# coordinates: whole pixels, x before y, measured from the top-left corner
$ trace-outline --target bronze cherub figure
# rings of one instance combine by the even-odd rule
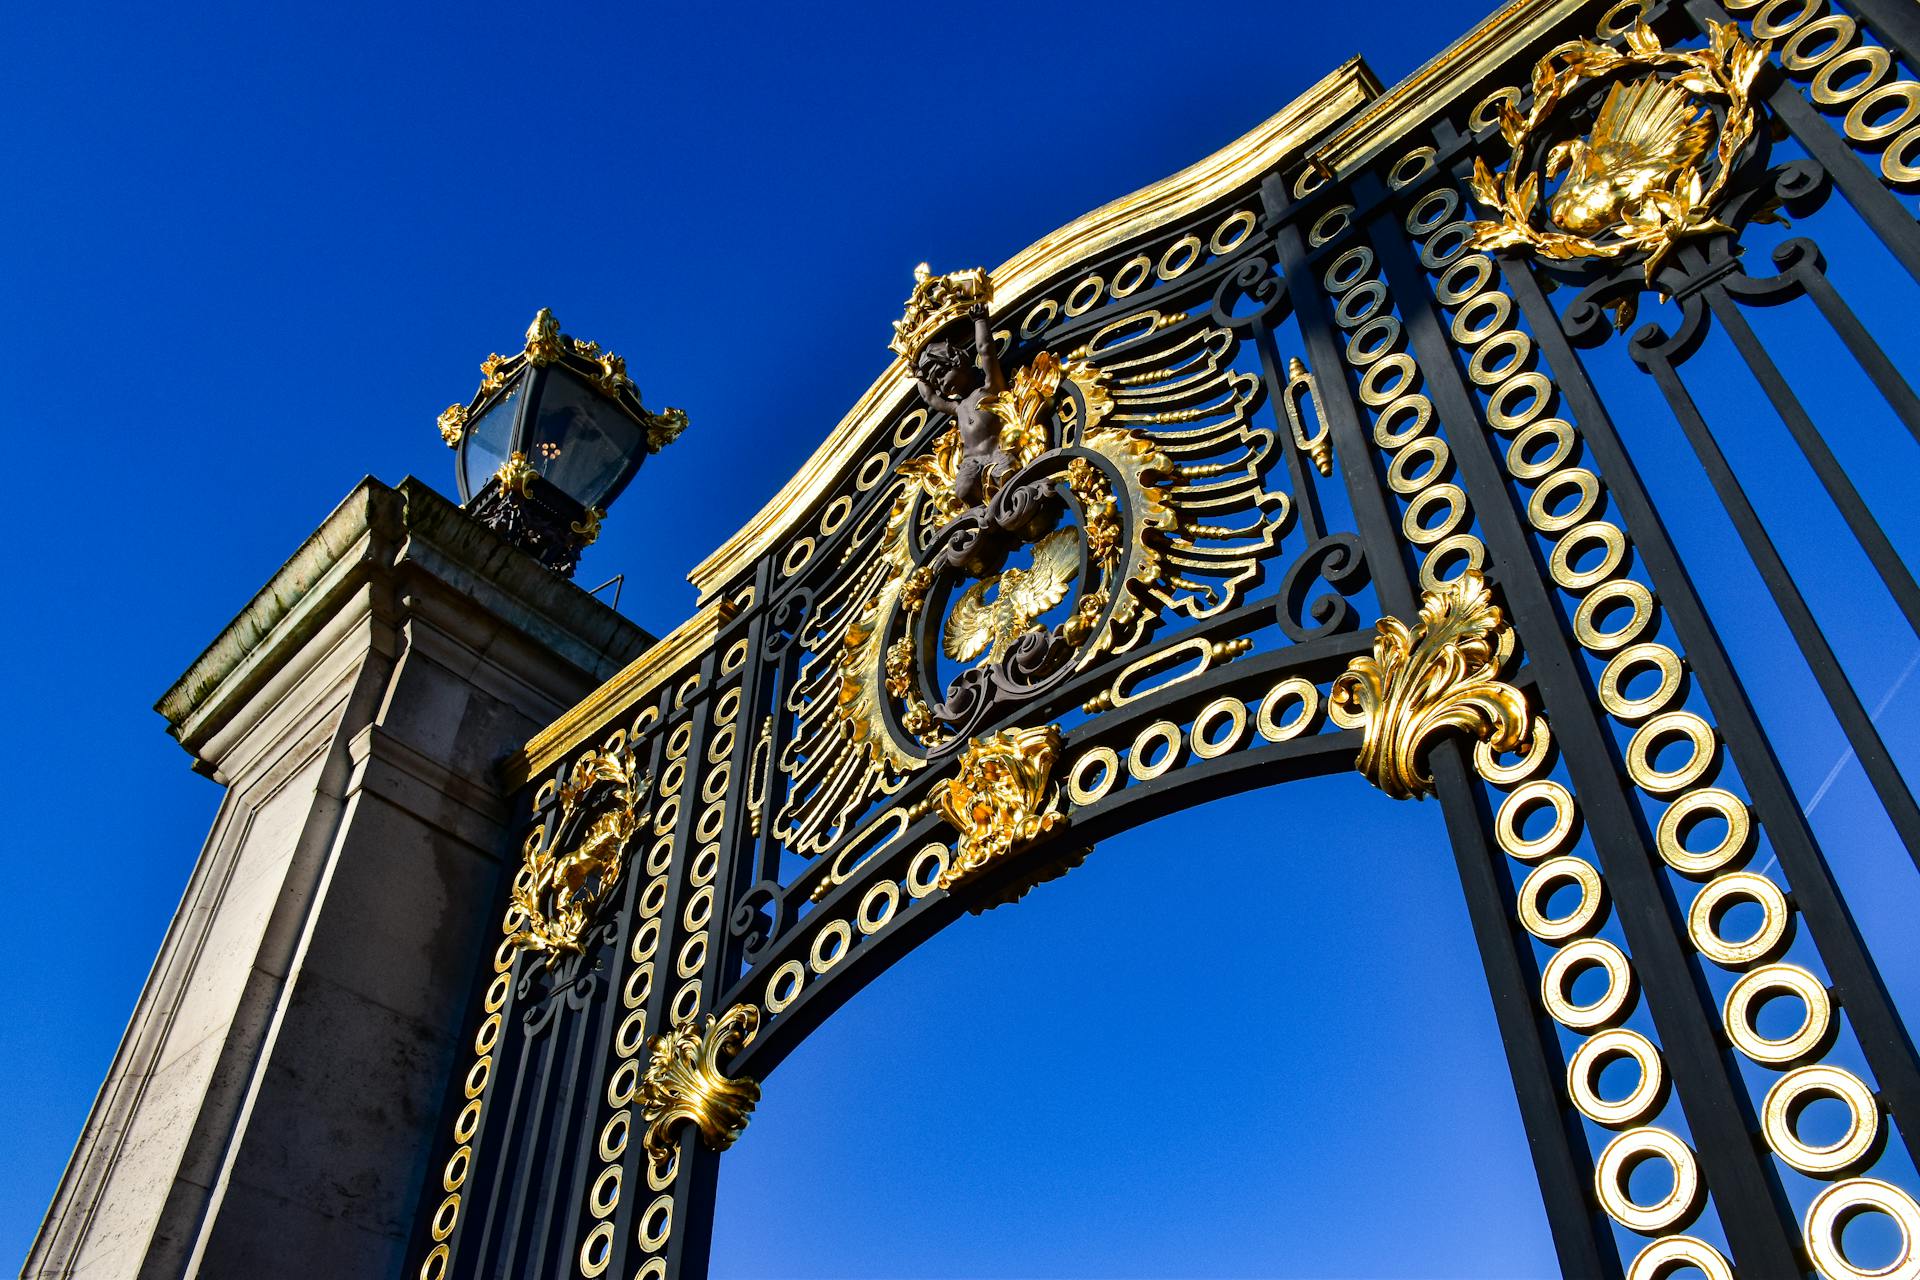
[[[929,407],[953,417],[960,447],[950,492],[962,509],[985,503],[1002,476],[1016,467],[1016,461],[1001,445],[1002,422],[991,401],[1008,390],[998,358],[988,311],[991,286],[984,271],[976,269],[935,277],[923,262],[915,270],[916,285],[903,319],[895,324],[893,349],[908,360],[915,385]]]

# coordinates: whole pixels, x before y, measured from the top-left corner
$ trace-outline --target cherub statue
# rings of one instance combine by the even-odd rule
[[[990,484],[1015,466],[1014,459],[1001,447],[1001,420],[986,400],[1005,392],[1006,385],[998,360],[986,304],[973,303],[967,313],[972,322],[974,338],[971,349],[955,335],[939,338],[925,344],[913,361],[913,377],[920,394],[931,408],[949,414],[955,420],[962,455],[953,478],[953,495],[967,508],[985,502]]]

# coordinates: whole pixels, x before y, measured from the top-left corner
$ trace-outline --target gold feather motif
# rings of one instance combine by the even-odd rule
[[[1649,202],[1657,202],[1689,178],[1712,140],[1710,118],[1685,89],[1671,81],[1650,76],[1634,82],[1614,84],[1601,106],[1589,139],[1562,143],[1549,154],[1545,173],[1549,179],[1565,165],[1569,175],[1549,203],[1550,218],[1557,226],[1580,235],[1598,235],[1619,222],[1637,223],[1652,220]]]
[[[1079,533],[1072,527],[1049,533],[1035,547],[1029,569],[1009,569],[974,582],[956,601],[943,631],[943,647],[948,657],[966,663],[986,650],[988,663],[999,661],[1013,642],[1031,626],[1034,620],[1059,604],[1079,571]],[[984,594],[998,584],[997,598],[987,604]]]

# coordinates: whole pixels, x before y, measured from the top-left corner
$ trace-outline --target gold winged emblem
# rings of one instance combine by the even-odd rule
[[[1052,532],[1035,545],[1031,566],[1026,570],[1008,569],[975,582],[958,598],[944,627],[943,643],[946,654],[955,661],[968,662],[986,650],[988,663],[999,661],[1013,642],[1031,626],[1033,621],[1060,603],[1079,570],[1079,541],[1076,529],[1068,528]],[[987,604],[984,594],[998,584],[999,591],[993,602]]]
[[[1548,180],[1566,168],[1569,174],[1549,204],[1550,219],[1563,229],[1582,235],[1599,235],[1618,223],[1649,224],[1674,216],[1672,189],[1677,180],[1694,170],[1711,143],[1710,117],[1691,94],[1672,82],[1650,77],[1635,82],[1615,84],[1606,96],[1589,138],[1556,145],[1545,160]]]

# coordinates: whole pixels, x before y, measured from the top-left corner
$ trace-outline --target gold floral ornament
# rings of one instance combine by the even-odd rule
[[[1523,117],[1507,102],[1500,107],[1500,128],[1511,154],[1499,179],[1477,158],[1472,185],[1475,197],[1498,217],[1473,224],[1472,248],[1526,247],[1542,258],[1561,260],[1646,253],[1645,277],[1648,284],[1682,237],[1729,229],[1714,216],[1731,175],[1756,126],[1750,89],[1767,56],[1768,45],[1748,42],[1731,23],[1708,22],[1709,43],[1703,48],[1667,50],[1643,21],[1625,33],[1624,50],[1583,38],[1557,47],[1534,65],[1532,109]],[[1560,109],[1589,83],[1638,71],[1645,75],[1617,80],[1608,91],[1587,137],[1552,145],[1537,173],[1527,160]],[[1565,170],[1566,177],[1547,202],[1544,220],[1537,219],[1543,184]],[[1712,143],[1717,162],[1709,179],[1699,166]],[[1708,99],[1721,102],[1724,114],[1717,124]]]
[[[722,1071],[722,1062],[751,1043],[759,1031],[759,1009],[751,1004],[736,1004],[717,1017],[708,1013],[703,1023],[690,1016],[649,1041],[649,1063],[637,1092],[645,1129],[642,1146],[656,1166],[674,1157],[674,1130],[683,1123],[693,1122],[711,1150],[724,1151],[742,1134],[761,1093],[758,1083],[745,1077],[729,1077]]]
[[[574,767],[559,794],[560,806],[555,844],[545,849],[530,841],[524,867],[514,882],[511,899],[518,920],[509,937],[510,944],[545,956],[549,965],[562,955],[581,953],[581,939],[604,903],[612,897],[624,874],[626,846],[644,823],[643,803],[651,790],[651,775],[635,776],[636,762],[630,749],[617,753],[588,752]],[[561,838],[570,833],[595,791],[606,797],[607,809],[592,820],[577,843],[564,852],[556,852]]]
[[[936,784],[927,799],[961,834],[952,864],[939,877],[938,888],[950,889],[994,862],[1067,823],[1058,806],[1058,788],[1050,785],[1051,773],[1063,740],[1056,724],[1039,727],[1006,729],[970,742],[961,754],[957,774]]]
[[[1356,656],[1331,686],[1330,700],[1338,722],[1363,728],[1362,747],[1355,765],[1366,778],[1396,800],[1422,796],[1432,791],[1432,777],[1423,770],[1423,757],[1437,733],[1455,729],[1487,742],[1497,754],[1523,748],[1529,723],[1526,699],[1518,689],[1500,680],[1498,648],[1510,630],[1479,572],[1470,570],[1440,588],[1425,592],[1417,624],[1412,627],[1389,615],[1378,622],[1371,656]]]

